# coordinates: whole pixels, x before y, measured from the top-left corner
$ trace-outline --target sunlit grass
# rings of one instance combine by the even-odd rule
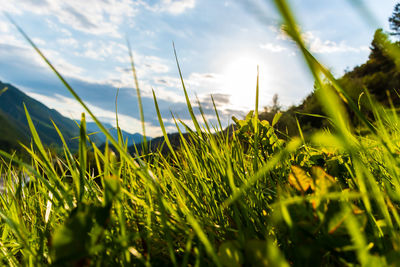
[[[0,252],[2,265],[104,265],[241,266],[271,266],[366,265],[375,266],[396,264],[400,258],[400,217],[399,213],[400,193],[400,138],[398,114],[370,100],[375,120],[369,121],[329,72],[307,50],[293,16],[286,2],[276,0],[286,31],[298,45],[317,84],[317,95],[333,125],[331,131],[317,132],[308,143],[303,137],[281,140],[275,132],[274,127],[279,115],[271,123],[258,120],[258,77],[255,110],[242,120],[234,119],[238,129],[232,134],[214,131],[223,127],[211,125],[206,121],[198,122],[192,108],[175,51],[176,60],[187,104],[195,129],[184,128],[176,118],[176,130],[180,136],[180,149],[173,148],[166,132],[154,92],[153,96],[159,122],[169,153],[163,155],[160,151],[131,155],[121,133],[117,141],[111,136],[72,88],[21,29],[19,30],[31,44],[105,134],[112,146],[100,151],[91,141],[86,131],[84,114],[81,120],[78,155],[72,154],[59,131],[60,137],[64,144],[63,155],[53,156],[42,144],[29,115],[29,106],[25,109],[33,140],[32,146],[25,148],[32,158],[30,165],[21,161],[15,156],[1,151],[0,174],[4,176],[4,192],[0,196]],[[352,111],[369,131],[367,135],[359,136],[352,129],[345,107]],[[132,68],[139,100],[140,94],[132,58]],[[22,173],[29,175],[29,184],[22,180]]]

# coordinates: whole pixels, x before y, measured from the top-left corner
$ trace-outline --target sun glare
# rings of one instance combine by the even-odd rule
[[[263,62],[255,57],[247,56],[243,56],[228,61],[223,71],[224,83],[223,85],[225,93],[230,94],[231,96],[231,104],[237,107],[240,107],[244,109],[253,108],[255,99],[257,72],[257,66],[261,67],[259,71],[265,73],[265,64],[262,64]],[[263,75],[264,80],[265,75]]]

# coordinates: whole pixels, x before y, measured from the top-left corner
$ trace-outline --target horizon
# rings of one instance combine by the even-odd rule
[[[115,125],[115,95],[119,87],[118,109],[121,128],[130,133],[142,133],[133,78],[129,68],[129,58],[125,38],[130,40],[137,69],[145,114],[146,126],[146,135],[153,137],[161,134],[150,90],[155,90],[167,131],[175,129],[170,110],[190,126],[190,116],[187,111],[172,48],[174,40],[190,99],[194,100],[197,94],[209,121],[216,122],[209,95],[213,94],[224,125],[227,126],[231,116],[242,116],[248,111],[254,109],[257,66],[260,65],[260,107],[270,105],[272,96],[277,93],[284,108],[298,103],[313,90],[313,80],[304,68],[301,56],[294,44],[281,31],[277,13],[273,6],[260,1],[226,1],[166,0],[145,2],[125,0],[104,2],[94,0],[83,3],[72,1],[67,3],[23,0],[16,3],[5,2],[0,9],[10,14],[57,68],[66,78],[101,121]],[[303,1],[291,1],[295,9],[306,41],[311,51],[339,77],[347,69],[363,63],[368,57],[370,43],[376,28],[388,29],[387,19],[391,14],[396,1],[377,3],[371,0],[364,2],[376,17],[376,23],[366,23],[348,1],[337,1],[333,3],[322,3],[313,0]],[[0,80],[14,85],[30,96],[71,119],[79,119],[82,109],[49,69],[5,17],[0,17]],[[341,17],[338,22],[336,12],[341,11]]]

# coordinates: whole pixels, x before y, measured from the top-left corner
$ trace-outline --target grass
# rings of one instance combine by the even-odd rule
[[[240,266],[304,266],[327,265],[342,266],[353,265],[376,266],[395,265],[400,259],[400,180],[400,119],[397,113],[376,103],[371,103],[375,117],[375,121],[368,120],[331,75],[307,50],[290,9],[285,1],[275,1],[284,22],[286,31],[298,45],[311,72],[315,78],[319,97],[333,125],[332,130],[322,130],[305,143],[304,138],[279,139],[274,130],[274,125],[258,120],[257,101],[255,111],[242,120],[235,119],[237,130],[231,135],[223,132],[221,126],[197,121],[185,87],[177,57],[177,63],[189,111],[196,129],[193,131],[176,120],[176,129],[180,134],[181,149],[174,149],[168,139],[158,107],[156,95],[153,93],[156,110],[169,155],[157,151],[142,155],[130,155],[121,133],[117,141],[113,138],[65,80],[23,32],[19,29],[108,138],[114,149],[99,150],[86,133],[85,116],[82,116],[78,157],[72,155],[59,131],[60,137],[64,144],[62,156],[54,156],[43,146],[30,119],[28,106],[25,110],[33,137],[33,145],[24,148],[31,156],[31,164],[26,164],[13,155],[1,152],[0,174],[5,176],[5,192],[0,195],[0,256],[2,264],[11,266],[70,265],[101,265]],[[361,136],[354,133],[347,117],[346,106],[362,121],[369,134]],[[27,185],[19,177],[25,172],[31,180]],[[140,101],[139,86],[135,77],[137,93]],[[183,138],[182,131],[188,132],[188,138]],[[132,75],[136,76],[132,58]]]

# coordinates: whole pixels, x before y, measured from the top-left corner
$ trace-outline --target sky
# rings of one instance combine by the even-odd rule
[[[278,94],[282,107],[299,104],[313,89],[313,80],[300,53],[294,44],[281,30],[281,19],[271,0],[84,0],[17,0],[0,0],[0,11],[7,12],[37,45],[100,120],[115,125],[116,95],[118,90],[118,115],[121,128],[132,133],[141,131],[140,117],[126,39],[130,42],[137,71],[142,98],[146,124],[146,134],[153,137],[161,135],[152,94],[154,90],[167,131],[176,132],[173,116],[186,124],[191,125],[172,45],[174,41],[186,88],[192,103],[200,102],[208,120],[216,125],[216,117],[210,95],[213,95],[223,125],[227,126],[233,116],[242,117],[255,106],[257,66],[260,74],[260,109],[271,104],[273,95]],[[348,70],[366,61],[374,32],[378,27],[389,31],[387,21],[397,1],[387,0],[291,0],[290,3],[310,51],[338,77]],[[83,110],[49,68],[4,15],[0,13],[0,81],[15,85],[30,96],[57,110],[66,117],[78,120]],[[353,3],[361,3],[365,9],[361,8]]]

